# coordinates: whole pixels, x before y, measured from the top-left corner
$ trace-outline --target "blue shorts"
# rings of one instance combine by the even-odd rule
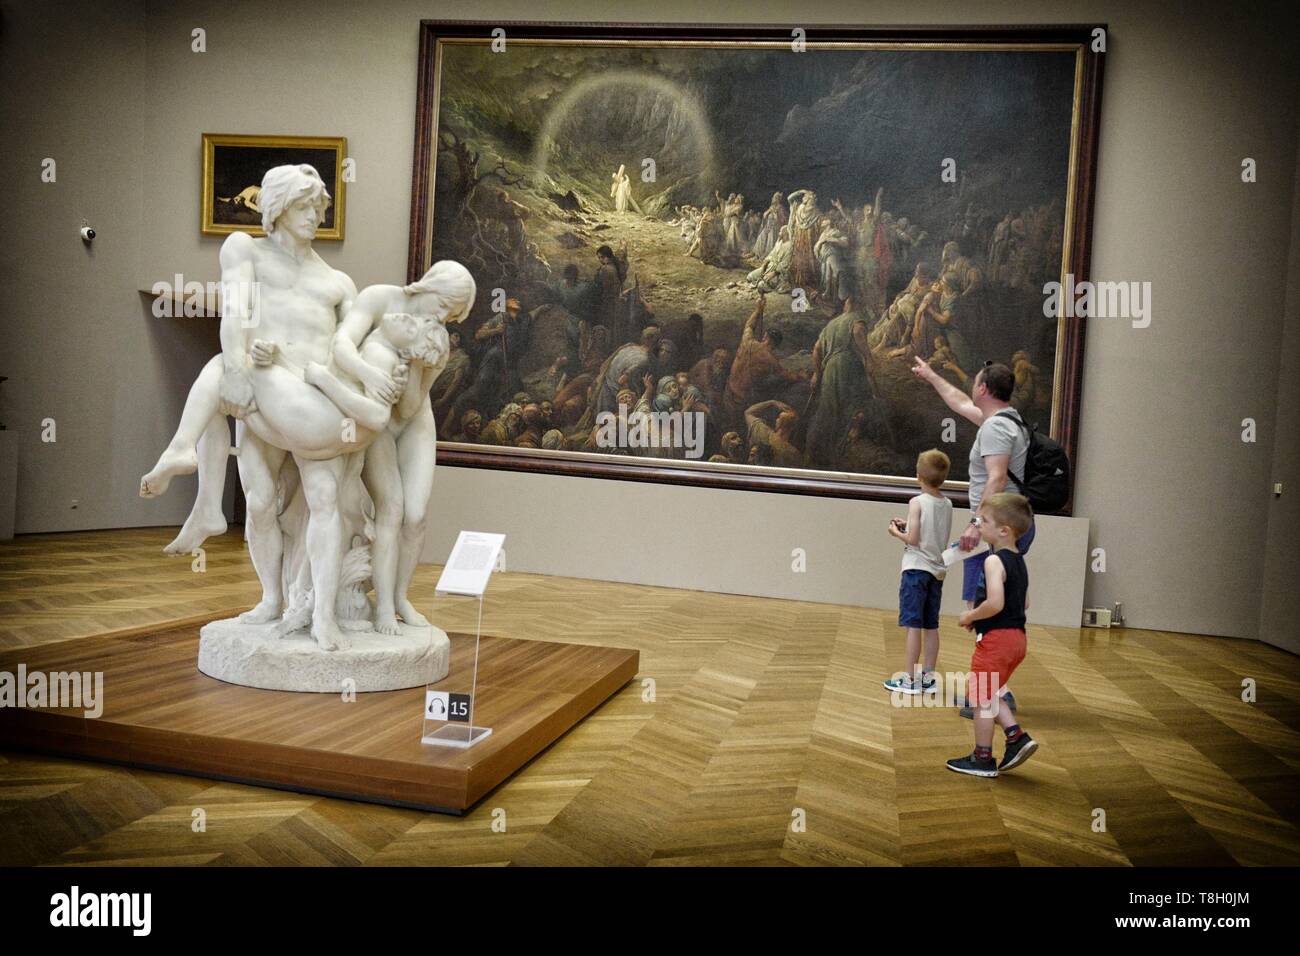
[[[978,600],[977,593],[984,583],[983,576],[983,566],[989,552],[985,552],[963,560],[963,577],[962,600],[972,602]],[[1036,527],[1031,519],[1031,526],[1017,541],[1017,549],[1023,554],[1027,553],[1035,537]]]
[[[898,623],[900,627],[917,628],[933,630],[938,628],[942,590],[942,581],[929,572],[910,568],[901,572]]]

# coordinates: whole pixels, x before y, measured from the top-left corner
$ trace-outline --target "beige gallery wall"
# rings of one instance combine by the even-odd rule
[[[1275,438],[1270,482],[1282,484],[1283,493],[1270,499],[1262,579],[1262,602],[1259,632],[1261,638],[1300,654],[1300,570],[1300,551],[1297,547],[1297,531],[1300,527],[1300,166],[1298,162],[1296,173],[1295,210],[1292,222],[1283,334],[1279,351],[1281,364],[1277,387]]]
[[[348,239],[317,245],[324,258],[362,284],[400,279],[405,273],[418,19],[701,19],[699,5],[665,0],[650,13],[579,2],[315,2],[53,3],[35,15],[16,2],[1,2],[0,80],[25,95],[5,101],[3,119],[20,118],[22,134],[0,145],[12,168],[26,169],[55,146],[74,162],[56,201],[34,176],[0,183],[7,209],[6,270],[16,322],[6,319],[2,351],[12,369],[5,414],[24,430],[19,531],[177,522],[186,509],[193,479],[182,480],[164,501],[139,503],[133,488],[168,436],[189,377],[211,347],[205,325],[149,317],[136,290],[178,272],[201,280],[215,278],[218,241],[198,235],[199,137],[202,131],[347,135],[359,174],[348,195]],[[1092,277],[1152,282],[1154,315],[1149,329],[1098,321],[1088,332],[1076,513],[1091,522],[1089,548],[1105,548],[1107,571],[1080,578],[1089,605],[1123,601],[1132,625],[1256,637],[1265,606],[1272,640],[1297,618],[1277,589],[1287,566],[1276,557],[1295,524],[1294,499],[1269,495],[1275,469],[1295,463],[1294,359],[1289,380],[1279,378],[1284,327],[1294,343],[1295,268],[1287,297],[1296,154],[1296,76],[1288,6],[1126,2],[887,2],[747,3],[706,17],[757,22],[960,23],[1104,22],[1109,24]],[[788,561],[729,559],[740,523],[764,516],[742,539],[765,553],[788,555],[786,529],[840,543],[847,503],[797,496],[684,494],[644,483],[599,483],[617,513],[592,515],[580,486],[529,475],[443,469],[438,492],[470,513],[448,517],[430,536],[430,555],[442,552],[452,526],[483,524],[495,501],[533,501],[504,528],[546,568],[546,536],[556,527],[584,528],[581,538],[615,570],[637,567],[629,521],[688,528],[692,545],[675,553],[686,586],[726,589],[738,573],[774,595],[789,585]],[[79,437],[55,455],[31,436],[32,423],[52,407]],[[65,234],[67,222],[89,207],[111,225],[90,256]],[[1241,184],[1238,169],[1247,155],[1259,163],[1259,182]],[[842,546],[885,555],[893,544],[865,538]],[[1256,420],[1259,441],[1241,442],[1241,420]],[[191,30],[206,30],[207,53],[191,52]],[[43,334],[51,312],[60,316],[60,337]],[[1293,427],[1279,443],[1278,407]],[[553,570],[579,559],[555,553]]]

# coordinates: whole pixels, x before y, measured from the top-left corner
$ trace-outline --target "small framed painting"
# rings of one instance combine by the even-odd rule
[[[239,230],[255,236],[265,236],[258,199],[264,174],[272,167],[290,164],[305,164],[313,166],[327,185],[332,200],[317,234],[317,239],[340,240],[344,238],[345,210],[345,185],[343,169],[347,153],[347,138],[336,137],[243,135],[206,133],[202,135],[203,163],[201,206],[201,234],[206,235],[225,235]]]

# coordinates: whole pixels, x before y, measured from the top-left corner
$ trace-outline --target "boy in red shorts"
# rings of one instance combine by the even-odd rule
[[[1023,763],[1037,748],[1037,743],[1017,725],[1015,717],[1000,693],[1025,655],[1027,640],[1025,633],[1028,577],[1024,560],[1015,543],[1031,526],[1032,510],[1026,497],[1010,493],[998,493],[983,500],[976,519],[982,539],[992,548],[984,563],[984,586],[980,589],[976,606],[960,615],[959,625],[978,634],[968,677],[967,699],[974,707],[976,749],[969,755],[947,761],[948,769],[961,773],[992,778]],[[994,761],[992,746],[994,721],[1005,730],[1006,746],[1002,763]]]

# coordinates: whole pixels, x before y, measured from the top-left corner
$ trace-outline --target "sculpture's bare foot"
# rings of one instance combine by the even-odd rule
[[[327,367],[321,363],[315,362],[309,362],[304,369],[304,379],[308,384],[317,385],[329,375]]]
[[[408,600],[403,600],[397,603],[397,612],[403,621],[409,625],[416,627],[425,627],[429,626],[429,620],[414,608]]]
[[[207,538],[224,534],[228,528],[224,515],[221,511],[211,515],[192,512],[186,521],[177,537],[164,548],[165,554],[176,555],[190,554],[204,543]]]
[[[264,598],[258,605],[240,615],[239,620],[244,623],[255,624],[269,623],[280,618],[282,611],[281,601]]]
[[[336,650],[343,637],[343,633],[334,620],[324,620],[317,618],[312,623],[311,632],[318,645],[322,650],[331,651]]]
[[[311,617],[310,605],[303,605],[296,608],[292,606],[286,610],[277,625],[276,629],[278,636],[283,637],[300,630],[307,628],[310,623]]]
[[[377,614],[374,623],[374,630],[379,633],[387,635],[398,635],[400,632],[400,626],[396,618],[395,614]]]
[[[155,498],[166,492],[172,479],[176,476],[195,472],[198,466],[197,453],[193,448],[180,452],[173,451],[169,448],[160,457],[153,469],[141,478],[139,494],[144,498]]]

